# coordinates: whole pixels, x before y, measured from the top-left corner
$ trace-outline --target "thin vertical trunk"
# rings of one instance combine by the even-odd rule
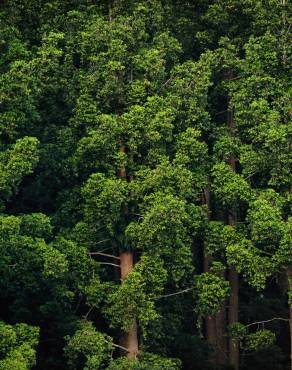
[[[215,359],[213,360],[216,360],[217,354],[217,342],[216,321],[216,316],[212,315],[208,315],[205,320],[206,338],[209,345],[213,348],[215,352],[214,354]],[[204,191],[204,199],[203,201],[207,207],[207,215],[209,222],[210,220],[210,212],[211,214],[210,207],[210,192],[209,185]],[[205,241],[204,248],[204,267],[203,265],[204,272],[209,272],[211,260],[211,257],[207,255],[206,248],[206,243]]]
[[[289,311],[290,327],[290,364],[291,370],[292,370],[292,307],[290,303],[289,305]]]
[[[215,315],[211,315],[207,316],[205,320],[206,336],[207,341],[209,345],[213,348],[214,352],[213,356],[211,357],[211,361],[214,361],[215,363],[223,365],[226,364],[227,356],[226,326],[226,319],[225,314],[226,308],[224,302],[221,306],[220,311]],[[211,216],[211,209],[210,190],[208,186],[204,192],[204,201],[207,206],[208,219],[210,222]],[[206,246],[205,244],[204,259],[204,272],[209,272],[212,259],[206,252]]]
[[[138,338],[137,323],[135,319],[134,320],[132,325],[130,328],[127,333],[123,336],[122,341],[123,347],[128,348],[127,357],[132,358],[136,358],[136,357],[138,353]],[[132,270],[134,265],[133,257],[133,253],[129,251],[124,251],[120,253],[121,280],[123,281],[126,277]]]
[[[217,346],[218,350],[217,355],[217,360],[218,364],[222,365],[226,365],[228,358],[228,351],[226,327],[226,304],[222,303],[220,310],[217,314],[216,317],[216,324],[217,342]]]
[[[229,326],[233,324],[238,321],[238,309],[239,279],[238,274],[234,268],[235,267],[230,267],[228,273],[228,278],[230,286],[231,292],[229,300],[228,321]],[[229,337],[229,361],[230,365],[234,367],[235,370],[239,370],[239,345],[238,340]],[[232,111],[228,111],[228,124],[231,135],[234,133],[235,125]],[[236,225],[236,213],[232,208],[228,213],[228,221],[229,225],[234,226]],[[229,164],[233,171],[236,171],[236,160],[233,154],[229,159]]]
[[[292,370],[292,303],[291,301],[290,303],[288,299],[289,318],[290,320],[289,324],[290,332],[290,364],[291,370]],[[292,289],[292,280],[291,282],[292,276],[292,267],[288,267],[286,271],[287,277],[287,282],[288,282],[287,286],[288,294]]]
[[[124,334],[123,338],[121,340],[123,347],[127,348],[128,352],[127,353],[127,357],[132,358],[136,358],[139,349],[138,346],[138,334],[137,323],[135,318],[133,318],[133,325],[129,328],[128,332]],[[134,265],[134,259],[133,252],[129,251],[121,250],[120,253],[120,262],[121,280],[121,284],[126,277],[132,270]],[[127,176],[125,166],[126,165],[122,164],[119,170],[118,177],[126,179]],[[120,150],[121,153],[125,154],[125,147],[121,145]],[[127,214],[129,210],[125,210],[125,214]]]
[[[229,270],[229,280],[231,291],[229,302],[228,320],[228,324],[231,325],[238,321],[238,282],[239,284],[238,274],[232,266]],[[238,340],[229,337],[229,363],[233,366],[235,370],[239,370],[239,345]]]
[[[211,358],[211,360],[216,360],[217,358],[217,341],[216,322],[216,317],[212,315],[208,315],[205,320],[206,332],[206,338],[209,345],[214,351],[214,355]]]

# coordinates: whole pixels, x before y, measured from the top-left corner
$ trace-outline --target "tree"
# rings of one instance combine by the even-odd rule
[[[275,0],[174,1],[170,0],[46,1],[6,0],[0,7],[0,184],[1,206],[0,222],[1,320],[4,346],[0,358],[1,368],[82,369],[228,369],[283,369],[288,367],[288,321],[291,327],[291,239],[290,204],[291,200],[289,100],[290,95],[289,64],[291,53],[288,43],[291,16],[288,2]]]

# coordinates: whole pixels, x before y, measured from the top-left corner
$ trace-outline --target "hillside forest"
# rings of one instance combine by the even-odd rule
[[[292,7],[290,0],[1,0],[0,5],[0,370],[292,370],[292,287],[291,150],[292,146],[291,103],[291,29]]]

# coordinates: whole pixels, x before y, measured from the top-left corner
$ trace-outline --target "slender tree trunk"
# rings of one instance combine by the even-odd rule
[[[292,370],[292,303],[291,301],[290,303],[288,299],[289,316],[290,322],[289,321],[290,335],[290,364],[291,370]],[[287,286],[288,294],[292,289],[292,280],[291,282],[292,276],[292,267],[288,267],[286,272],[287,274],[287,282],[288,282]]]
[[[209,345],[213,348],[215,352],[213,357],[215,357],[214,360],[216,360],[217,354],[217,342],[216,321],[216,316],[212,315],[208,315],[205,320],[206,338]],[[209,185],[204,191],[204,197],[203,202],[207,207],[207,215],[209,222],[211,217],[210,216],[211,212],[210,209],[210,192]],[[207,246],[205,241],[204,246],[204,262],[203,260],[204,265],[203,268],[204,272],[209,272],[210,266],[210,265],[212,258],[207,254],[206,249]]]
[[[228,351],[226,327],[226,305],[224,301],[221,306],[220,311],[217,313],[216,318],[216,322],[217,344],[217,349],[218,347],[217,356],[217,363],[221,365],[226,365],[228,358]]]
[[[123,347],[128,348],[127,357],[132,358],[136,358],[136,357],[138,353],[138,338],[137,323],[135,319],[134,319],[133,323],[129,330],[128,331],[124,336],[122,340]],[[132,270],[134,265],[133,254],[132,252],[128,251],[124,251],[120,253],[121,280],[123,281],[126,277]]]
[[[292,370],[292,307],[290,303],[289,305],[289,311],[290,327],[290,364],[291,370]]]
[[[238,284],[239,280],[238,278],[238,274],[232,266],[229,270],[229,281],[231,289],[231,293],[229,301],[228,324],[231,325],[238,321]],[[229,363],[237,370],[239,369],[239,345],[238,340],[229,337]]]
[[[121,339],[121,343],[123,347],[128,348],[127,357],[132,358],[136,358],[139,349],[138,344],[138,334],[137,323],[135,318],[133,318],[133,325],[129,328],[128,332],[124,334],[123,338]],[[121,280],[121,284],[123,281],[132,270],[134,265],[134,259],[133,252],[129,251],[121,250],[120,253],[120,264]],[[118,175],[121,179],[122,178],[126,179],[127,175],[124,163],[120,168]],[[125,154],[125,147],[121,145],[120,150],[121,153]],[[127,214],[129,210],[125,210],[125,214]]]
[[[228,324],[229,326],[233,324],[238,321],[238,309],[239,279],[238,274],[234,268],[235,267],[230,267],[228,273],[228,278],[231,290],[229,301],[228,320]],[[229,338],[229,361],[230,365],[234,367],[235,370],[239,370],[239,345],[238,340]],[[233,112],[229,110],[228,115],[228,124],[231,135],[234,133],[235,123],[233,117]],[[236,225],[236,214],[234,210],[229,210],[228,215],[228,221],[229,225],[234,226]],[[236,171],[236,160],[233,154],[229,159],[229,163],[233,171]]]
[[[206,336],[207,341],[211,348],[215,351],[213,355],[210,360],[222,365],[226,364],[227,356],[226,327],[226,319],[225,314],[226,308],[224,302],[221,306],[220,311],[215,315],[211,315],[207,316],[205,320]],[[207,206],[208,218],[209,222],[211,218],[211,209],[210,190],[208,186],[204,192],[204,202]],[[212,259],[206,252],[206,245],[205,243],[204,258],[204,272],[209,272]]]

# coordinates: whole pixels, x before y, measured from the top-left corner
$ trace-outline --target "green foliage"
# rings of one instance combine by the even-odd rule
[[[2,199],[8,199],[16,192],[19,185],[21,181],[24,176],[30,174],[33,170],[38,160],[38,139],[31,137],[24,137],[24,138],[17,140],[15,144],[11,148],[6,151],[1,153],[0,160],[0,190]]]
[[[229,225],[225,225],[219,221],[210,221],[206,230],[206,238],[207,244],[206,249],[208,254],[220,257],[224,256],[227,249],[229,245],[237,244],[242,241],[243,235],[240,230],[236,230],[236,228]]]
[[[281,208],[281,199],[279,199],[279,195],[271,190],[270,191],[263,193],[252,203],[250,208],[248,217],[251,225],[251,237],[253,242],[260,247],[268,248],[270,249],[275,247],[275,245],[278,245],[283,233],[283,224]]]
[[[105,311],[110,318],[111,325],[120,327],[125,331],[129,329],[133,323],[133,319],[137,318],[145,337],[147,334],[147,325],[152,321],[158,319],[159,315],[155,308],[155,300],[162,292],[167,277],[167,273],[163,265],[162,261],[149,255],[144,255],[131,272],[127,276],[120,286],[107,296],[108,306]]]
[[[28,72],[27,61],[15,59],[11,65],[10,69],[5,73],[1,73],[0,82],[1,99],[0,114],[0,133],[2,138],[12,140],[19,137],[19,130],[24,130],[24,132],[29,132],[29,128],[39,120],[39,114],[36,108],[35,97],[31,90],[32,79]]]
[[[260,351],[272,347],[276,340],[276,336],[274,332],[266,329],[260,329],[254,332],[248,334],[248,328],[240,323],[236,323],[229,327],[229,335],[233,338],[240,340],[242,348],[247,351]]]
[[[21,220],[21,233],[24,235],[30,235],[35,238],[40,238],[49,239],[52,237],[53,233],[53,229],[50,220],[50,218],[44,214],[40,213],[32,213],[30,214],[26,214],[22,215]]]
[[[238,139],[229,135],[225,134],[226,135],[223,134],[218,137],[218,139],[214,145],[215,158],[217,158],[221,160],[228,161],[231,156],[238,157],[239,153],[241,153],[240,143]]]
[[[107,369],[110,370],[153,370],[151,369],[158,370],[162,369],[169,370],[177,370],[181,369],[180,362],[179,360],[172,359],[168,358],[164,358],[155,354],[149,353],[142,353],[138,361],[125,358],[120,358],[116,360],[112,361]]]
[[[191,219],[191,215],[188,211],[186,202],[170,194],[165,194],[158,192],[148,197],[142,222],[138,223],[131,223],[126,230],[127,235],[135,247],[143,249],[156,256],[160,255],[166,257],[166,263],[165,267],[169,270],[175,283],[178,284],[188,278],[193,270],[191,259],[191,237],[192,226],[196,226],[196,219]],[[191,225],[194,221],[195,225]]]
[[[243,274],[247,281],[254,287],[259,290],[265,287],[266,280],[273,272],[273,265],[269,258],[262,256],[249,240],[243,239],[240,243],[233,245],[228,245],[226,249],[226,253],[228,264],[232,266],[235,266],[237,271]]]
[[[290,276],[288,279],[288,286],[289,284],[288,291],[288,303],[291,308],[292,304],[292,280]]]
[[[6,370],[11,369],[28,370],[32,368],[35,364],[36,360],[36,352],[35,347],[37,346],[39,339],[39,328],[30,326],[26,324],[17,324],[13,326],[6,324],[2,321],[0,323],[0,369]]]
[[[230,167],[230,166],[222,162],[215,165],[212,170],[213,182],[212,184],[214,193],[220,202],[225,206],[234,207],[239,202],[243,202],[247,203],[251,200],[252,192],[248,183],[242,176],[234,172]]]
[[[262,329],[250,334],[247,336],[245,345],[247,349],[256,351],[272,346],[276,339],[275,334],[269,330],[266,329]]]
[[[196,277],[196,287],[198,300],[196,310],[200,316],[215,315],[220,309],[221,305],[228,296],[230,292],[229,283],[219,276],[206,272]]]
[[[118,226],[118,224],[123,217],[123,206],[125,205],[127,193],[127,183],[120,179],[107,179],[101,174],[93,174],[87,182],[83,190],[83,196],[85,200],[85,211],[86,221],[91,225],[98,225],[98,227],[104,227],[111,237],[113,236]]]
[[[99,368],[110,359],[110,355],[112,350],[112,341],[110,337],[99,332],[95,329],[92,323],[87,321],[82,321],[84,322],[80,322],[80,326],[72,337],[67,337],[68,344],[65,348],[65,353],[68,360],[68,364],[70,368],[75,369],[76,367],[83,366],[85,370],[93,370]],[[82,360],[84,357],[84,363]]]
[[[200,1],[140,0],[72,0],[68,1],[6,0],[0,10],[0,304],[0,370],[65,368],[64,337],[68,339],[65,351],[71,369],[190,369],[195,365],[203,370],[213,366],[207,361],[208,347],[200,332],[202,317],[216,314],[229,294],[228,269],[235,269],[239,274],[240,322],[229,328],[230,336],[240,341],[241,351],[250,352],[240,361],[243,370],[287,368],[287,330],[275,320],[269,324],[270,330],[247,331],[250,323],[277,317],[287,317],[287,299],[291,303],[291,286],[289,278],[291,267],[291,98],[289,30],[291,22],[289,1],[227,0]],[[129,331],[134,321],[138,323],[139,351],[135,360],[121,357],[114,344]],[[125,279],[120,281],[119,271],[120,255],[124,252],[132,254],[134,266]],[[41,340],[36,351],[38,332],[35,326],[40,328]],[[282,272],[288,276],[288,283],[282,283]]]
[[[242,341],[246,336],[248,332],[246,326],[238,322],[235,323],[229,326],[229,334],[231,338],[237,339]]]

